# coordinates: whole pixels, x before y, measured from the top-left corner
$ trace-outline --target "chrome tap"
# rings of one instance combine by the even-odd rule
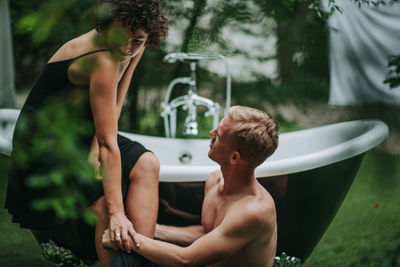
[[[174,63],[179,60],[179,61],[190,64],[190,76],[176,78],[170,82],[164,101],[161,106],[163,110],[161,115],[164,119],[165,132],[167,137],[176,137],[177,115],[177,109],[180,107],[187,112],[187,116],[185,120],[183,135],[198,135],[197,112],[197,106],[203,106],[207,108],[205,115],[206,117],[213,116],[213,128],[217,127],[219,120],[220,108],[219,104],[209,99],[202,97],[197,94],[196,65],[201,60],[211,60],[222,59],[225,63],[227,75],[227,93],[226,108],[229,108],[230,104],[230,95],[231,89],[230,85],[231,81],[229,67],[224,57],[220,55],[195,53],[170,53],[164,57],[164,61],[170,63]],[[177,84],[187,84],[189,88],[187,95],[180,96],[170,101],[170,97],[173,89]]]

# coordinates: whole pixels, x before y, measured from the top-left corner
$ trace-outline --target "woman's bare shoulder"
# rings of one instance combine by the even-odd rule
[[[89,32],[68,41],[61,46],[48,61],[49,63],[54,62],[72,59],[93,51],[100,50],[96,46],[93,39],[93,32]]]

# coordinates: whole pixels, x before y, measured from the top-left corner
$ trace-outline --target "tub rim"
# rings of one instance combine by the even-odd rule
[[[387,125],[383,121],[374,119],[368,119],[366,120],[355,120],[330,124],[312,128],[285,133],[280,134],[287,136],[296,135],[300,133],[305,134],[323,128],[330,128],[345,127],[353,124],[366,129],[364,133],[357,136],[346,141],[318,151],[283,159],[270,160],[268,159],[255,170],[255,174],[257,178],[270,176],[285,175],[298,172],[305,171],[327,165],[356,156],[365,152],[376,146],[385,140],[388,136],[389,130]],[[220,166],[216,165],[160,165],[160,182],[200,182],[205,181],[208,175],[214,171],[218,170]],[[144,135],[133,133],[119,131],[120,134],[129,137],[129,135],[138,136],[145,138],[167,139],[181,141],[194,141],[203,140],[209,142],[209,139],[193,139],[171,138]],[[2,109],[2,115],[12,121],[17,119],[20,111],[16,109]],[[0,153],[9,155],[12,149],[12,144],[1,138],[2,146],[8,149],[1,149]]]
[[[255,174],[256,178],[283,175],[305,171],[317,168],[350,158],[361,154],[369,150],[383,142],[388,136],[388,126],[381,120],[370,119],[368,120],[355,120],[330,124],[281,134],[287,136],[302,134],[329,128],[335,129],[343,127],[365,127],[365,132],[355,137],[341,143],[313,152],[283,159],[278,159],[269,161],[268,159],[255,170]],[[204,182],[209,174],[219,169],[218,165],[169,165],[160,165],[160,182]],[[120,132],[120,134],[136,135],[145,138],[149,137],[154,138],[169,139],[181,141],[190,140],[210,140],[208,139],[189,139],[171,138],[151,136],[130,133],[124,132]]]

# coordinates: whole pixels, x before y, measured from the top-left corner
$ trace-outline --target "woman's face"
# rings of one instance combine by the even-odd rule
[[[126,27],[123,27],[119,25],[114,25],[114,27],[111,27],[108,37],[108,46],[112,49],[121,54],[122,60],[130,59],[130,58],[134,57],[141,52],[144,48],[148,38],[148,34],[141,29],[138,29],[134,32],[130,31],[130,29]]]
[[[122,44],[120,48],[123,55],[130,58],[135,56],[144,48],[148,38],[148,34],[143,31],[142,29],[138,29],[133,33],[129,30],[128,34],[127,35],[127,40]]]

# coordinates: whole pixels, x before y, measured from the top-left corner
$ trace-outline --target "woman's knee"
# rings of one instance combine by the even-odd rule
[[[92,204],[90,208],[94,212],[99,216],[100,215],[104,215],[102,214],[107,213],[106,203],[104,195],[101,197]]]
[[[144,154],[140,156],[134,167],[132,169],[129,176],[130,180],[133,181],[143,178],[146,179],[157,180],[158,183],[160,165],[159,161],[157,157],[154,153],[150,152],[145,152]]]

